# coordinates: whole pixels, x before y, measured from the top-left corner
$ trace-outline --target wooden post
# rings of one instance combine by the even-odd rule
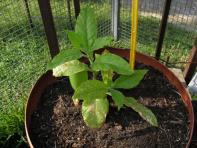
[[[52,13],[50,4],[50,0],[38,0],[38,2],[42,18],[43,22],[46,35],[48,43],[48,44],[50,51],[51,57],[53,57],[59,53],[59,48],[57,36],[54,23]]]
[[[161,54],[162,48],[163,43],[165,35],[167,24],[169,14],[172,0],[166,0],[165,5],[163,12],[162,20],[161,23],[160,27],[159,38],[157,44],[155,56],[156,59],[159,60]]]
[[[184,76],[186,83],[186,84],[190,84],[189,83],[191,80],[195,72],[195,70],[197,66],[197,37],[195,41],[195,42],[190,54],[189,61],[188,60],[189,64],[188,63],[184,71]]]

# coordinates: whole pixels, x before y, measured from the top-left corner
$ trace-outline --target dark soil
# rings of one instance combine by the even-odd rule
[[[188,140],[189,130],[188,126],[189,122],[187,116],[187,111],[179,95],[176,90],[161,73],[156,70],[149,67],[145,67],[149,69],[149,71],[139,85],[134,89],[125,91],[125,90],[121,91],[126,95],[135,97],[138,101],[151,109],[155,114],[158,119],[159,124],[159,128],[152,127],[152,126],[141,118],[136,112],[129,108],[123,108],[118,112],[117,108],[111,107],[105,123],[100,129],[91,129],[86,126],[82,118],[81,111],[81,106],[75,107],[71,99],[73,91],[67,78],[62,78],[56,83],[48,87],[43,94],[37,111],[32,116],[30,135],[33,143],[36,148],[47,148],[86,147],[95,147],[102,148],[106,147],[117,148],[168,148],[182,148],[186,146]],[[139,65],[138,69],[145,68],[143,65]]]
[[[190,148],[197,148],[197,101],[192,101],[194,113],[195,119],[194,131],[192,139],[192,144],[191,142]]]

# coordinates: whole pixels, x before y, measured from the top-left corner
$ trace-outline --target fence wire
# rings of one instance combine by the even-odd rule
[[[174,67],[179,67],[184,68],[186,64],[182,64],[185,62],[187,63],[191,48],[192,48],[193,44],[194,41],[197,36],[197,7],[197,1],[193,0],[172,0],[172,4],[171,6],[166,35],[164,40],[162,56],[161,58],[168,62],[167,62],[169,66]]]
[[[74,6],[73,1],[69,0],[61,0],[57,1],[55,0],[51,0],[51,6],[54,19],[56,29],[57,33],[57,35],[60,47],[60,51],[62,49],[69,48],[69,44],[66,32],[68,30],[72,30],[74,29],[75,19]]]
[[[178,67],[183,69],[185,66],[184,62],[187,62],[194,40],[197,35],[196,29],[197,27],[197,2],[193,0],[172,0],[172,4],[171,6],[170,13],[165,36],[161,58],[168,66],[174,67]],[[159,36],[159,30],[162,17],[163,9],[165,4],[165,0],[139,0],[139,10],[138,41],[138,48],[137,50],[141,52],[149,55],[154,56],[157,43]],[[115,46],[126,48],[130,48],[130,39],[131,25],[130,21],[131,17],[131,0],[120,0],[120,13],[119,40]]]
[[[159,29],[163,8],[161,6],[161,9],[157,9],[154,13],[150,10],[154,10],[155,7],[158,7],[158,5],[163,5],[163,1],[154,1],[152,0],[152,4],[151,2],[146,0],[142,0],[140,1],[139,2],[139,11],[138,30],[138,48],[137,50],[144,53],[149,55],[153,55],[155,51],[156,45],[158,39]],[[119,43],[117,46],[125,48],[130,48],[130,42],[131,22],[131,2],[133,1],[127,0],[121,0],[120,3],[120,27],[119,31],[120,36]],[[159,15],[158,19],[155,15],[156,13],[158,17]]]
[[[28,1],[29,7],[30,12],[32,17],[33,26],[30,25],[27,9],[25,4],[25,0],[4,0],[0,2],[0,146],[2,141],[1,139],[5,137],[12,136],[14,133],[23,134],[23,130],[22,128],[24,120],[24,106],[26,102],[28,94],[32,86],[44,70],[46,66],[47,61],[49,60],[48,49],[45,37],[44,36],[43,26],[38,7],[37,0]]]
[[[58,39],[60,45],[60,49],[70,48],[68,47],[70,47],[67,35],[66,30],[74,30],[74,27],[76,22],[74,10],[74,6],[73,1],[69,0],[58,0],[60,1],[51,0],[51,5],[53,13],[54,20],[57,33]],[[81,5],[81,9],[82,9],[87,6],[89,6],[93,8],[95,12],[98,25],[98,35],[100,36],[104,36],[111,35],[111,6],[109,0],[92,1],[88,0],[81,0],[80,7]]]

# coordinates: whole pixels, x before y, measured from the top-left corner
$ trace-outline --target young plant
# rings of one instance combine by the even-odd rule
[[[97,38],[97,26],[95,16],[93,10],[87,7],[83,9],[78,17],[75,28],[75,31],[67,31],[68,37],[71,43],[73,48],[68,50],[62,50],[49,64],[47,68],[53,70],[53,75],[57,77],[68,76],[70,81],[71,85],[75,91],[72,98],[76,106],[82,100],[82,115],[85,122],[88,127],[93,128],[100,128],[105,121],[109,108],[109,102],[106,96],[111,96],[114,102],[114,105],[117,106],[118,110],[125,106],[130,107],[134,110],[139,113],[140,116],[154,126],[158,126],[157,120],[155,116],[152,111],[137,102],[134,98],[130,97],[126,97],[117,89],[130,89],[136,87],[140,82],[143,78],[147,71],[148,70],[131,70],[130,66],[127,61],[122,58],[107,51],[103,52],[101,55],[97,54],[94,54],[94,51],[105,46],[110,44],[112,40],[112,37],[107,37]],[[80,61],[83,56],[89,60],[89,64],[86,64]],[[88,79],[88,72],[92,72],[92,79]],[[119,77],[113,81],[113,77],[115,73]],[[102,77],[101,80],[96,79],[99,73]]]

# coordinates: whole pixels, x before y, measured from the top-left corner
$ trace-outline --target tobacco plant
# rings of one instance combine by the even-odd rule
[[[152,111],[147,108],[143,105],[137,102],[134,98],[130,97],[125,97],[119,89],[130,89],[136,87],[140,82],[143,78],[147,71],[148,70],[131,70],[130,66],[127,61],[120,57],[105,50],[102,54],[94,54],[94,51],[100,48],[102,48],[111,43],[112,39],[111,37],[97,37],[97,25],[94,13],[91,8],[85,7],[81,12],[76,22],[75,31],[67,31],[68,37],[72,45],[72,49],[62,50],[49,64],[47,68],[53,70],[53,75],[57,77],[68,76],[71,84],[74,90],[74,94],[72,98],[76,106],[81,100],[82,104],[82,115],[85,122],[88,127],[93,128],[100,128],[105,121],[107,114],[109,110],[109,101],[106,97],[111,97],[114,103],[118,110],[124,107],[129,107],[138,112],[140,116],[154,126],[158,126],[157,120],[155,116]],[[88,58],[88,65],[80,61],[82,57]],[[90,79],[88,79],[88,73],[93,77]],[[113,79],[114,75],[118,76],[114,81]],[[98,79],[98,75],[101,75],[102,78]]]

